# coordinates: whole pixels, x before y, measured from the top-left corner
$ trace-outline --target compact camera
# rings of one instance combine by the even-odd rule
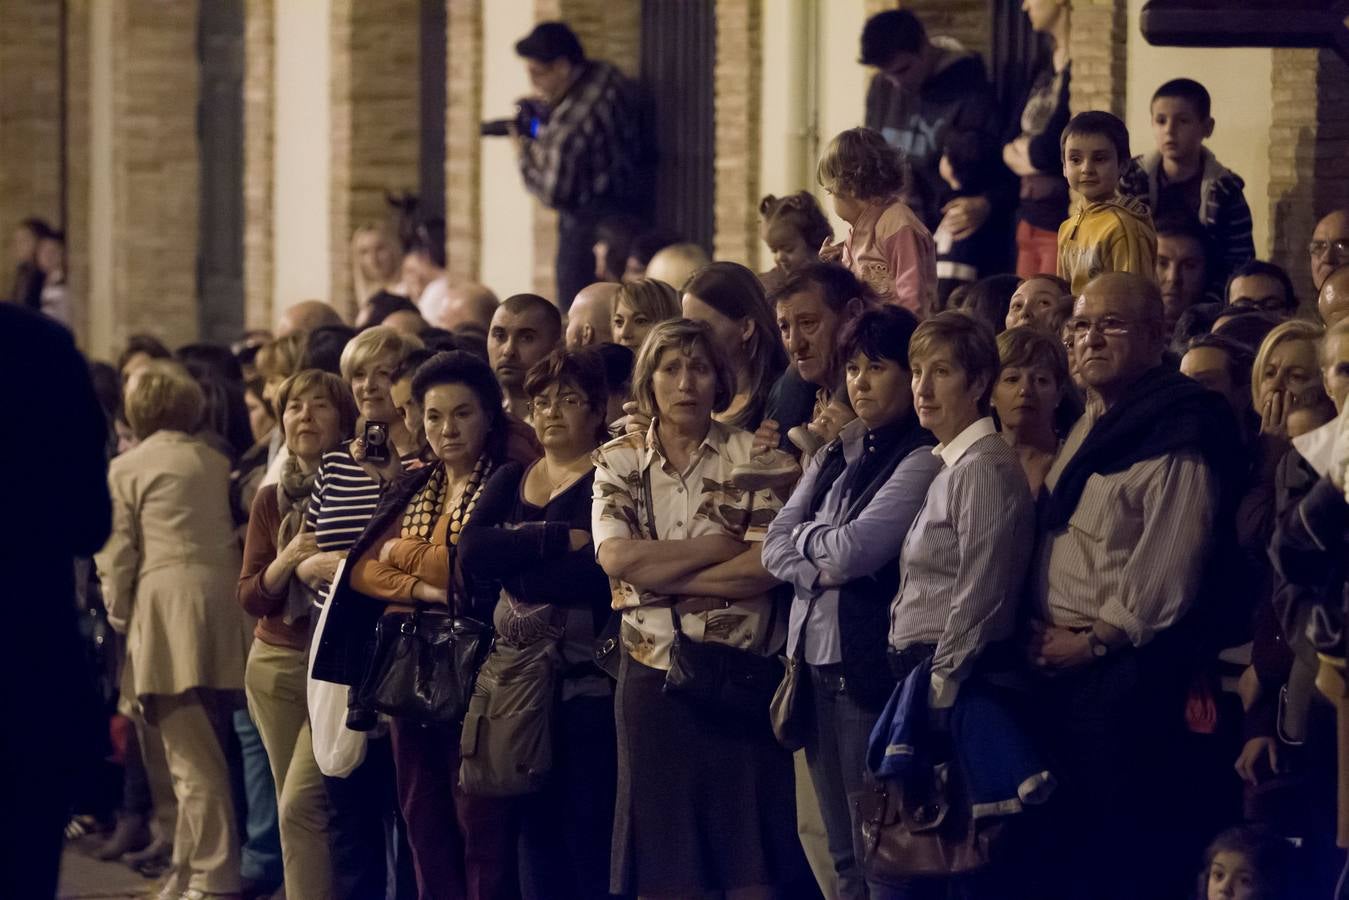
[[[386,463],[389,459],[388,434],[388,427],[386,423],[375,421],[366,421],[363,436],[366,459],[374,463]]]
[[[541,126],[547,122],[548,114],[548,107],[537,99],[525,98],[516,102],[516,112],[513,118],[506,118],[482,122],[480,128],[481,136],[507,136],[511,134],[513,125],[515,133],[532,138],[536,137]]]

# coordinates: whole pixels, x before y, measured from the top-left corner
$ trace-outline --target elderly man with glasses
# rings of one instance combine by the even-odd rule
[[[1233,511],[1239,490],[1242,447],[1234,416],[1220,398],[1162,364],[1165,335],[1163,300],[1156,283],[1134,274],[1109,273],[1092,280],[1078,299],[1066,328],[1090,401],[1046,479],[1048,497],[1037,558],[1031,565],[1032,627],[1027,653],[1031,667],[1044,675],[1039,688],[1047,741],[1062,781],[1060,888],[1064,897],[1127,898],[1164,895],[1185,870],[1184,824],[1173,813],[1180,805],[1177,751],[1189,678],[1186,664],[1201,656],[1199,621],[1210,609],[1205,598],[1218,591],[1211,576],[1233,545]],[[1105,888],[1093,874],[1105,870],[1110,859],[1148,859],[1147,866],[1132,866]]]
[[[1342,208],[1331,211],[1317,223],[1308,247],[1311,272],[1315,288],[1320,291],[1331,272],[1340,266],[1349,263],[1349,209]]]

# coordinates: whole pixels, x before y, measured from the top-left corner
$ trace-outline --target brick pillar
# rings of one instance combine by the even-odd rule
[[[331,303],[349,318],[356,312],[349,241],[355,228],[365,223],[389,221],[385,192],[416,191],[419,179],[419,45],[419,0],[383,0],[376,4],[359,0],[333,0],[331,24],[331,165],[330,198]],[[315,152],[321,152],[321,141],[316,140]]]
[[[243,109],[244,123],[244,287],[245,327],[270,329],[277,313],[273,308],[274,244],[275,56],[275,0],[246,0],[245,8]]]
[[[481,144],[478,127],[482,117],[483,58],[483,17],[482,0],[448,0],[447,33],[447,91],[445,164],[447,267],[451,281],[478,280],[481,257]]]
[[[177,2],[169,16],[160,0],[124,0],[111,6],[111,147],[93,147],[91,153],[110,154],[111,211],[102,208],[90,231],[108,221],[108,233],[96,237],[110,242],[109,271],[91,271],[91,287],[97,281],[109,326],[101,338],[110,341],[109,352],[122,344],[129,333],[152,332],[171,346],[195,340],[198,334],[197,269],[200,176],[197,125],[199,70],[197,47],[197,0]]]
[[[1104,110],[1123,118],[1125,114],[1125,99],[1127,48],[1127,0],[1074,0],[1071,36],[1069,46],[1072,63],[1071,110],[1074,114],[1089,110]]]
[[[89,7],[92,0],[66,0],[66,204],[65,219],[67,254],[67,285],[75,304],[73,323],[77,339],[83,347],[88,335],[89,262],[90,127],[90,87],[89,50],[90,32]]]
[[[714,259],[740,262],[757,271],[760,242],[758,233],[759,167],[761,149],[762,63],[762,0],[722,0],[715,5],[716,37],[716,58],[714,66]]]
[[[641,0],[535,0],[536,21],[562,20],[566,22],[577,35],[587,56],[613,64],[630,77],[638,78],[640,62]],[[533,229],[535,251],[533,280],[535,292],[558,303],[569,303],[571,298],[556,298],[555,260],[557,245],[557,213],[536,202]]]
[[[1288,269],[1304,309],[1314,308],[1315,298],[1306,248],[1317,220],[1335,208],[1349,206],[1349,66],[1331,50],[1274,49],[1272,85],[1273,115],[1269,138],[1270,179],[1268,188],[1272,220],[1270,229],[1273,261]]]
[[[24,217],[38,216],[57,226],[61,225],[61,6],[49,0],[6,0],[0,18],[0,232],[7,246],[11,229]],[[0,288],[0,298],[7,294],[10,286],[7,280]],[[6,263],[6,280],[11,271]]]

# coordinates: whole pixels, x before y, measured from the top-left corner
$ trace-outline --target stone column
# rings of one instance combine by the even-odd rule
[[[130,333],[149,332],[172,346],[195,340],[198,334],[197,267],[200,186],[197,126],[199,78],[196,0],[177,0],[170,15],[160,0],[122,0],[116,4],[90,0],[72,6],[75,12],[88,12],[88,95],[82,85],[74,94],[89,108],[88,175],[72,179],[72,187],[86,192],[72,206],[88,209],[85,246],[75,242],[79,253],[88,253],[88,299],[91,350],[102,357],[114,354]]]
[[[714,66],[714,259],[740,262],[757,271],[760,245],[758,219],[762,90],[762,0],[720,0],[715,5],[716,33],[716,58]]]
[[[331,133],[330,232],[332,304],[350,319],[356,311],[357,301],[354,297],[350,240],[356,226],[389,220],[385,192],[417,191],[419,176],[419,37],[420,17],[418,0],[381,0],[378,4],[361,0],[333,0],[331,26],[331,74],[332,88]]]
[[[246,328],[270,329],[276,318],[273,295],[274,258],[275,88],[275,0],[245,0],[245,61],[243,93],[244,139],[244,299]]]
[[[1288,270],[1304,309],[1314,309],[1315,295],[1310,274],[1307,246],[1317,220],[1335,208],[1349,207],[1349,66],[1332,50],[1274,49],[1273,53],[1272,98],[1273,119],[1269,137],[1271,228],[1272,260]]]
[[[479,127],[482,116],[483,60],[483,17],[482,0],[448,0],[447,31],[447,90],[445,163],[447,267],[450,281],[475,281],[479,278],[481,258],[481,141]]]

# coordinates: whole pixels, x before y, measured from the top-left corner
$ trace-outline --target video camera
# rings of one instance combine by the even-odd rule
[[[543,102],[530,98],[525,98],[516,102],[516,112],[513,118],[490,120],[481,123],[480,132],[481,136],[509,136],[514,128],[514,133],[533,138],[537,136],[539,128],[547,122],[549,109]]]

